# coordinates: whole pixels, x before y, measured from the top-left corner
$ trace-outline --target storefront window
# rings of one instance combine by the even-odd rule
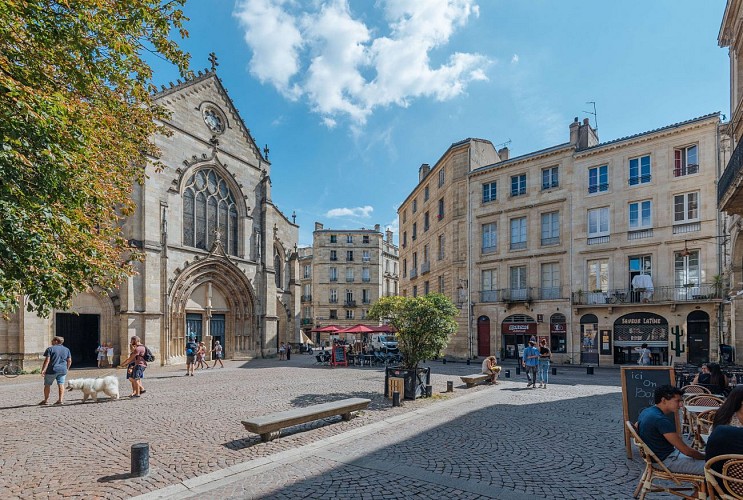
[[[567,336],[566,319],[564,315],[559,313],[557,314],[553,314],[550,318],[550,346],[553,353],[563,353],[567,352],[566,340]]]

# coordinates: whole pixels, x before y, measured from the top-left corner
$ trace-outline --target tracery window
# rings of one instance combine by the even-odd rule
[[[188,181],[183,196],[183,244],[187,246],[210,250],[216,239],[216,231],[219,230],[221,241],[226,252],[232,255],[238,255],[238,218],[235,200],[226,182],[214,169],[206,168],[194,173]]]

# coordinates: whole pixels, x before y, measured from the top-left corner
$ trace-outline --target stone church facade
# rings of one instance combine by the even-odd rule
[[[220,339],[227,359],[245,359],[274,355],[280,342],[299,342],[298,227],[272,203],[271,167],[266,154],[261,152],[214,71],[208,71],[155,94],[155,102],[171,112],[170,118],[162,123],[173,134],[154,137],[161,154],[145,167],[148,177],[144,184],[134,186],[133,195],[137,205],[136,213],[125,221],[124,234],[144,255],[135,274],[114,291],[91,290],[74,297],[70,311],[55,311],[46,319],[21,309],[7,321],[0,319],[0,352],[19,353],[25,370],[41,365],[44,350],[54,335],[62,335],[72,351],[74,366],[95,364],[95,349],[100,342],[114,345],[115,361],[126,352],[130,336],[139,335],[163,365],[182,361],[188,336],[211,344]]]

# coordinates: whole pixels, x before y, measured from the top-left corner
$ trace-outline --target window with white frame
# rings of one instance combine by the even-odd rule
[[[445,168],[444,170],[443,166],[439,172],[438,187],[440,187],[444,185],[445,181]]]
[[[346,238],[348,244],[349,243],[353,243],[353,235],[348,234]]]
[[[353,261],[354,259],[354,254],[353,250],[348,250],[346,260],[349,261]]]
[[[346,312],[346,319],[354,319],[354,310],[352,309],[347,309]]]
[[[636,158],[629,159],[629,184],[630,186],[648,183],[651,181],[651,163],[650,154]]]
[[[525,249],[527,245],[527,218],[525,217],[515,218],[510,220],[510,249],[512,250]]]
[[[337,268],[335,267],[330,267],[329,270],[329,279],[332,283],[332,281],[337,281],[338,279],[337,272]]]
[[[644,200],[637,202],[633,202],[629,204],[629,230],[635,230],[644,229],[652,227],[652,200]]]
[[[676,177],[699,173],[698,155],[698,150],[697,145],[693,145],[687,147],[675,149],[674,152],[674,176]]]
[[[362,253],[362,261],[365,262],[369,262],[370,260],[370,251],[368,250],[363,250]]]
[[[352,304],[354,300],[353,295],[353,290],[349,289],[346,289],[346,299],[345,299],[347,304]]]
[[[365,282],[370,282],[370,268],[368,267],[363,267],[362,270],[362,281]]]
[[[587,271],[588,277],[587,290],[591,291],[608,292],[609,286],[608,280],[609,272],[609,263],[608,259],[598,259],[596,260],[591,260],[587,262]]]
[[[307,299],[309,299],[311,296],[311,284],[305,284],[303,287],[303,296]]]
[[[519,174],[521,175],[511,176],[511,197],[516,196],[525,195],[527,191],[526,180],[526,174]]]
[[[438,260],[443,260],[445,257],[445,236],[446,235],[442,234],[438,236]]]
[[[482,183],[482,202],[485,203],[496,200],[497,188],[497,182],[492,182],[490,183]]]
[[[554,245],[560,243],[560,229],[559,212],[555,211],[541,214],[541,245]]]
[[[311,265],[304,265],[304,270],[303,277],[306,278],[311,278]]]
[[[542,189],[545,190],[555,188],[559,186],[559,171],[557,166],[553,167],[542,169]]]
[[[608,191],[609,186],[608,179],[608,166],[606,165],[597,167],[589,168],[588,177],[588,190],[589,194],[604,192]]]
[[[559,263],[545,263],[541,265],[541,298],[547,300],[560,298],[560,268]]]
[[[353,268],[349,267],[347,268],[346,269],[346,281],[349,282],[353,282],[354,280],[354,272]]]
[[[588,237],[590,238],[609,235],[609,207],[600,207],[602,208],[592,209],[588,211]]]
[[[698,286],[701,282],[700,257],[698,250],[688,250],[689,255],[685,255],[681,252],[675,252],[674,257],[674,283],[676,288],[683,290],[684,287]]]
[[[481,302],[494,302],[498,301],[497,278],[497,269],[487,269],[481,271]]]
[[[698,221],[699,217],[698,209],[699,205],[699,192],[690,192],[677,195],[674,196],[674,223],[684,223]]]
[[[337,303],[338,298],[337,293],[337,289],[330,289],[329,292],[329,302],[332,303]]]
[[[497,227],[496,223],[488,223],[482,225],[482,253],[488,253],[493,252],[497,250]]]
[[[516,266],[510,268],[510,290],[511,300],[526,300],[527,296],[527,270],[526,266]]]

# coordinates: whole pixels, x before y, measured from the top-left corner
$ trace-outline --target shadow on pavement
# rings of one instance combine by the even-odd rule
[[[117,474],[100,477],[97,482],[101,483],[105,483],[122,480],[130,479],[134,477],[131,473],[125,473],[121,474]]]

